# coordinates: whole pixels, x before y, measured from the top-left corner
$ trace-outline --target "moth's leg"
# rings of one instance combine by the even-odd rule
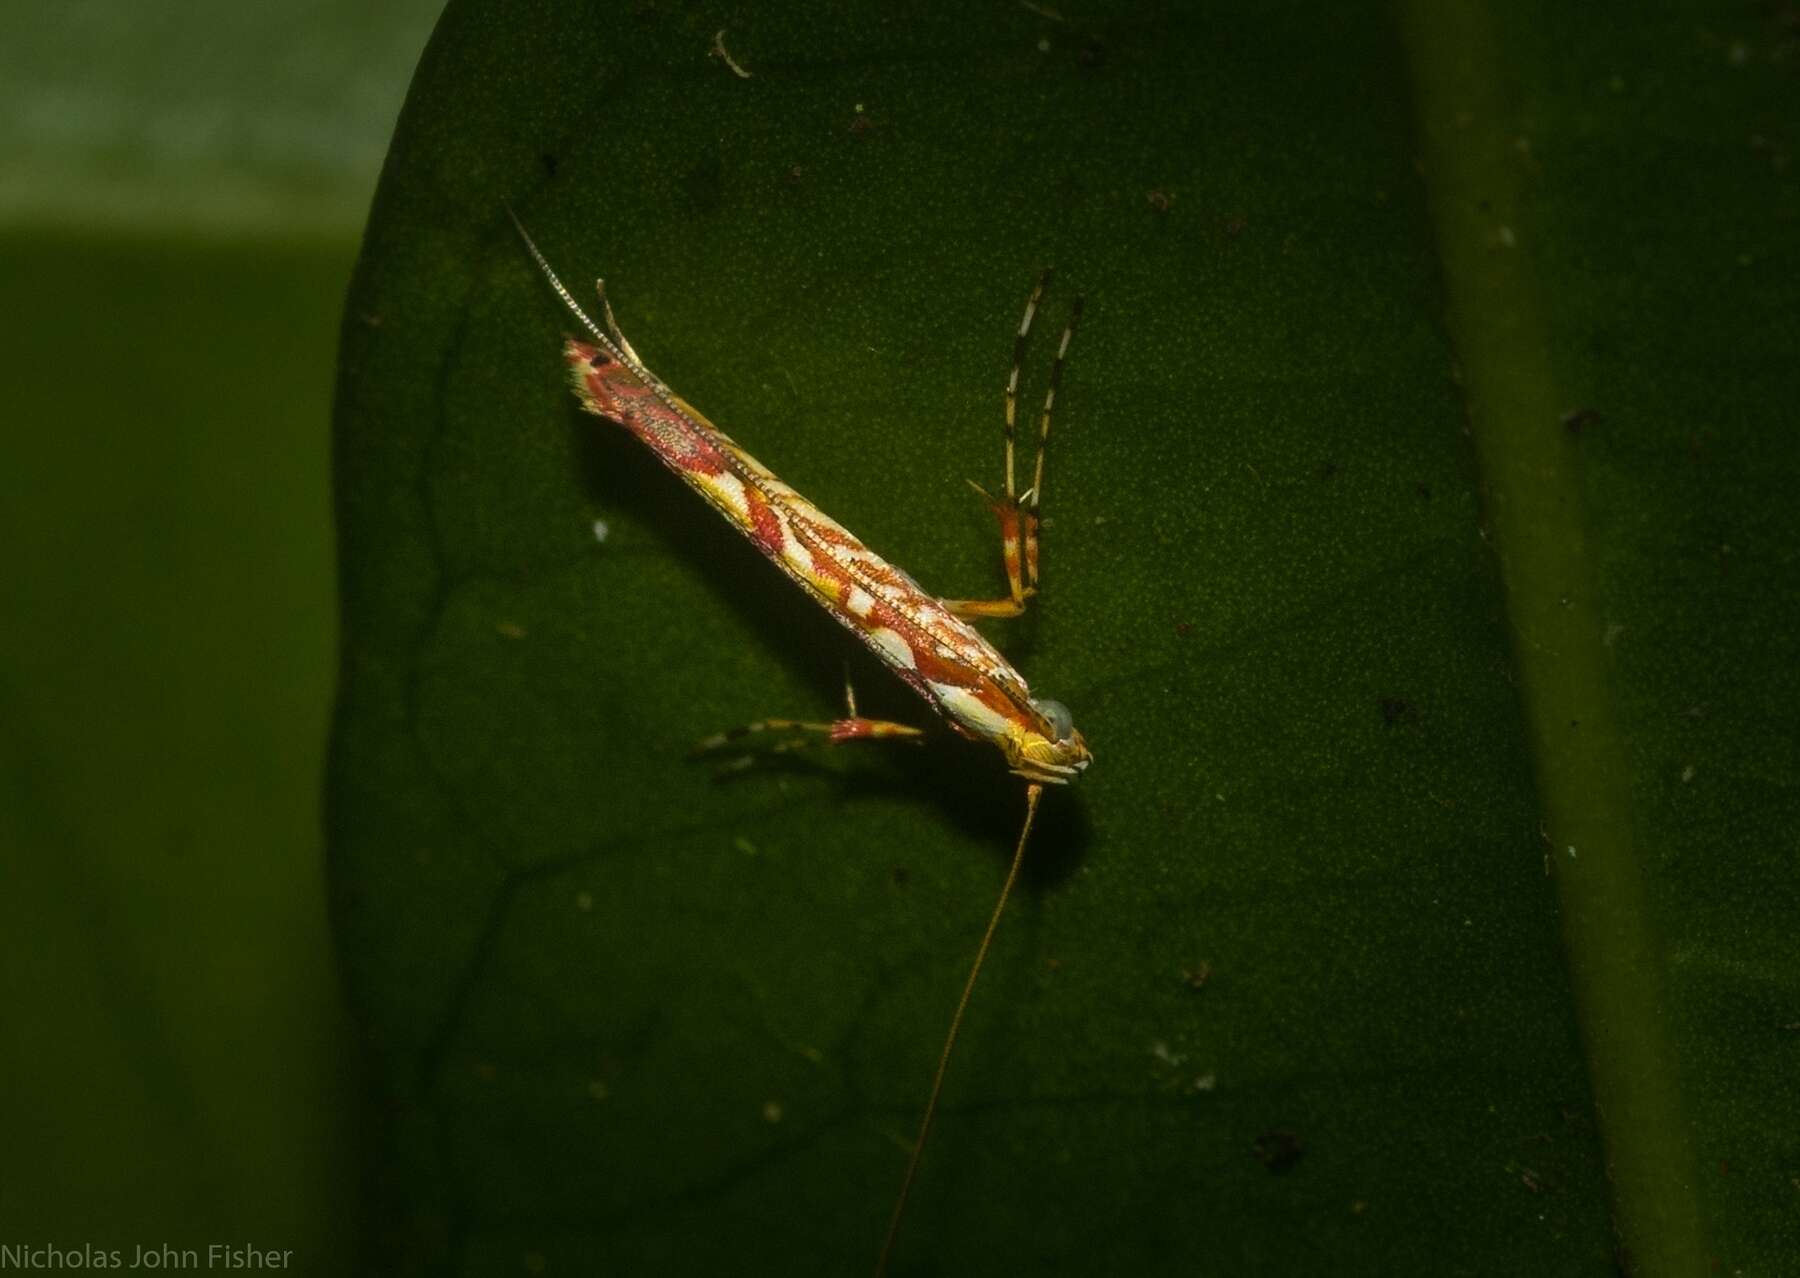
[[[606,292],[604,280],[597,278],[595,282],[596,291],[601,308],[604,325],[612,339],[629,359],[641,366],[642,361],[623,334],[616,322]]]
[[[742,752],[721,765],[720,771],[729,772],[750,768],[759,756],[791,753],[816,743],[834,745],[854,741],[892,739],[918,740],[923,737],[922,729],[895,722],[857,717],[824,722],[814,722],[779,719],[764,719],[709,737],[694,748],[691,758],[737,746]],[[778,734],[766,748],[755,749],[751,738],[764,733]]]
[[[1038,562],[1039,506],[1043,491],[1046,447],[1065,360],[1082,312],[1083,298],[1078,295],[1074,299],[1052,363],[1048,387],[1040,416],[1039,433],[1032,486],[1022,499],[1024,539],[1024,573],[1028,592],[1035,593],[1039,585]]]
[[[918,741],[924,737],[923,730],[901,723],[864,717],[858,713],[853,689],[846,675],[846,716],[832,721],[804,721],[776,718],[765,719],[730,729],[707,738],[694,747],[691,756],[697,756],[737,746],[747,752],[724,765],[727,771],[750,766],[754,756],[749,752],[753,739],[771,733],[775,738],[764,752],[774,754],[790,752],[818,742],[822,737],[825,744],[841,744],[854,741],[895,740]]]
[[[1081,312],[1082,298],[1076,297],[1052,364],[1049,385],[1040,419],[1032,485],[1023,495],[1016,490],[1015,471],[1017,395],[1026,342],[1042,296],[1052,276],[1046,268],[1031,292],[1014,343],[1013,358],[1005,392],[1005,488],[1002,497],[993,497],[973,483],[999,521],[1010,596],[1002,599],[941,601],[949,610],[963,616],[1008,617],[1020,615],[1038,588],[1039,507],[1044,479],[1045,452],[1064,362]]]

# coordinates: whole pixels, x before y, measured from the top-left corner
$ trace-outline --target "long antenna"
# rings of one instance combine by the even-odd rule
[[[510,205],[506,203],[505,208],[530,254],[552,288],[566,306],[596,340],[617,358],[624,359],[614,341],[589,317],[557,275]]]
[[[610,333],[602,329],[582,308],[556,273],[509,204],[503,204],[531,256],[553,290],[599,345],[615,360],[633,371],[650,391],[673,413],[692,424],[694,411],[648,370],[618,329],[601,281],[596,284]]]
[[[1008,874],[986,928],[957,1005],[942,1050],[924,1114],[915,1140],[875,1272],[876,1278],[883,1278],[900,1229],[908,1199],[932,1125],[947,1069],[964,1015],[997,928],[1021,867],[1028,838],[1043,790],[1042,784],[1034,782],[1027,787],[1027,811]]]

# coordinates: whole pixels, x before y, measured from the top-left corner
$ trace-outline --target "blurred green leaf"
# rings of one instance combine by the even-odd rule
[[[633,441],[576,413],[556,356],[562,317],[504,219],[509,200],[569,280],[605,273],[623,326],[657,372],[796,486],[932,588],[959,595],[999,585],[993,529],[959,481],[997,473],[999,392],[1022,293],[1042,262],[1061,268],[1049,321],[1081,290],[1090,307],[1067,373],[1047,485],[1043,607],[993,631],[1041,691],[1069,702],[1098,759],[1080,786],[1047,802],[1031,870],[978,993],[899,1255],[898,1272],[1549,1273],[1668,1272],[1696,1247],[1750,1272],[1793,1254],[1796,1162],[1793,907],[1795,514],[1779,493],[1794,447],[1765,424],[1788,410],[1793,189],[1771,103],[1795,97],[1770,23],[1753,64],[1673,10],[1650,36],[1521,10],[1485,34],[1431,16],[1293,5],[1209,16],[1154,9],[907,14],[846,5],[736,18],[522,4],[451,6],[423,63],[393,148],[345,319],[337,453],[346,649],[330,803],[341,943],[389,1105],[378,1253],[395,1270],[836,1273],[871,1265],[955,991],[1001,876],[1022,803],[995,756],[946,739],[927,752],[848,752],[718,781],[682,756],[707,733],[768,714],[831,714],[847,654],[865,706],[915,721],[924,711]],[[1548,669],[1608,711],[1609,842],[1644,899],[1562,927],[1556,878],[1568,777],[1547,748]],[[1522,619],[1547,586],[1487,515],[1521,490],[1492,467],[1514,447],[1552,450],[1583,557],[1598,592],[1566,666]],[[1486,249],[1523,254],[1542,312],[1488,311],[1455,211],[1481,213],[1485,172],[1519,208]],[[1601,1115],[1637,1041],[1674,1044],[1637,1064],[1669,1084],[1649,1143],[1603,1145]],[[1459,80],[1408,69],[1470,43],[1495,91],[1474,166],[1454,164]],[[1727,235],[1650,177],[1675,144],[1743,208]],[[1653,86],[1718,73],[1705,131]],[[1577,411],[1571,424],[1494,411],[1522,387]],[[1644,1148],[1674,1152],[1640,1195],[1618,1164]],[[1541,368],[1492,357],[1527,318]],[[1681,318],[1704,302],[1713,331],[1697,345]],[[1591,992],[1625,988],[1618,1030]],[[707,54],[718,30],[748,80]]]
[[[299,1272],[333,1272],[353,1255],[358,1081],[326,924],[319,806],[335,642],[328,501],[331,327],[354,246],[283,241],[246,245],[44,234],[8,237],[0,247],[0,299],[13,322],[0,375],[9,392],[0,536],[16,553],[0,580],[0,878],[1,1125],[0,1242],[16,1248],[116,1251],[232,1245],[291,1251]],[[87,339],[100,330],[128,335],[132,353],[124,376],[98,377]]]
[[[375,6],[352,0],[286,0],[274,5],[242,5],[229,0],[189,0],[177,5],[87,0],[70,5],[0,7],[0,226],[100,227],[128,234],[221,232],[240,237],[353,236],[362,222],[386,138],[418,49],[441,5],[440,0],[395,0]]]

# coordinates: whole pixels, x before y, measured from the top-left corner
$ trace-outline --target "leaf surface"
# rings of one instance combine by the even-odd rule
[[[509,229],[509,201],[571,284],[604,273],[624,331],[659,374],[778,473],[931,589],[962,597],[1001,588],[992,523],[960,482],[996,483],[1010,334],[1036,267],[1057,265],[1023,400],[1034,404],[1069,296],[1086,294],[1048,465],[1042,606],[991,631],[1040,692],[1068,702],[1097,757],[1080,786],[1046,801],[1027,877],[976,996],[895,1272],[1610,1273],[1627,1251],[1654,1273],[1706,1253],[1765,1268],[1794,1245],[1791,1003],[1800,965],[1776,940],[1792,920],[1795,516],[1776,483],[1794,448],[1765,425],[1796,388],[1775,334],[1740,318],[1792,295],[1735,256],[1790,252],[1793,178],[1727,148],[1792,83],[1770,62],[1711,100],[1714,134],[1677,134],[1752,211],[1720,245],[1683,221],[1628,145],[1668,145],[1686,119],[1610,82],[1610,46],[1524,17],[1465,29],[1430,14],[1277,5],[1229,15],[1133,8],[1055,18],[1025,6],[950,16],[824,5],[724,27],[744,79],[707,52],[724,17],[522,4],[451,5],[422,64],[388,163],[346,317],[337,452],[346,644],[330,803],[341,943],[390,1107],[378,1251],[390,1268],[437,1272],[850,1272],[871,1265],[946,1021],[1015,834],[1022,796],[991,752],[943,737],[926,750],[790,756],[721,781],[683,756],[695,740],[761,716],[830,717],[847,659],[865,711],[919,722],[927,712],[633,440],[576,412],[556,352],[566,321]],[[1571,677],[1605,710],[1611,832],[1643,897],[1594,920],[1570,908],[1556,764],[1527,611],[1552,569],[1520,567],[1499,467],[1515,445],[1551,450],[1594,588]],[[1638,1030],[1658,1035],[1660,1150],[1688,1158],[1626,1195],[1605,1105]],[[1421,68],[1474,50],[1496,90],[1470,168],[1440,130],[1465,82]],[[1535,314],[1485,313],[1481,263],[1524,242]],[[1638,49],[1664,76],[1701,76],[1709,50],[1669,14],[1670,46]],[[1471,250],[1454,210],[1480,211],[1488,174],[1521,214]],[[1702,275],[1727,281],[1699,367],[1670,307],[1709,301]],[[1595,417],[1490,412],[1493,398],[1594,407]],[[1520,323],[1543,361],[1527,370],[1493,355]],[[1624,1033],[1608,1034],[1594,989],[1626,989]],[[1736,368],[1727,399],[1696,436],[1694,413]]]

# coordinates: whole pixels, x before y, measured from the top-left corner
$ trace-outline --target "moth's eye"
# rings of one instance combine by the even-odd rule
[[[1068,708],[1060,702],[1050,699],[1039,699],[1032,702],[1034,707],[1050,724],[1058,741],[1068,740],[1073,730],[1072,714]]]

